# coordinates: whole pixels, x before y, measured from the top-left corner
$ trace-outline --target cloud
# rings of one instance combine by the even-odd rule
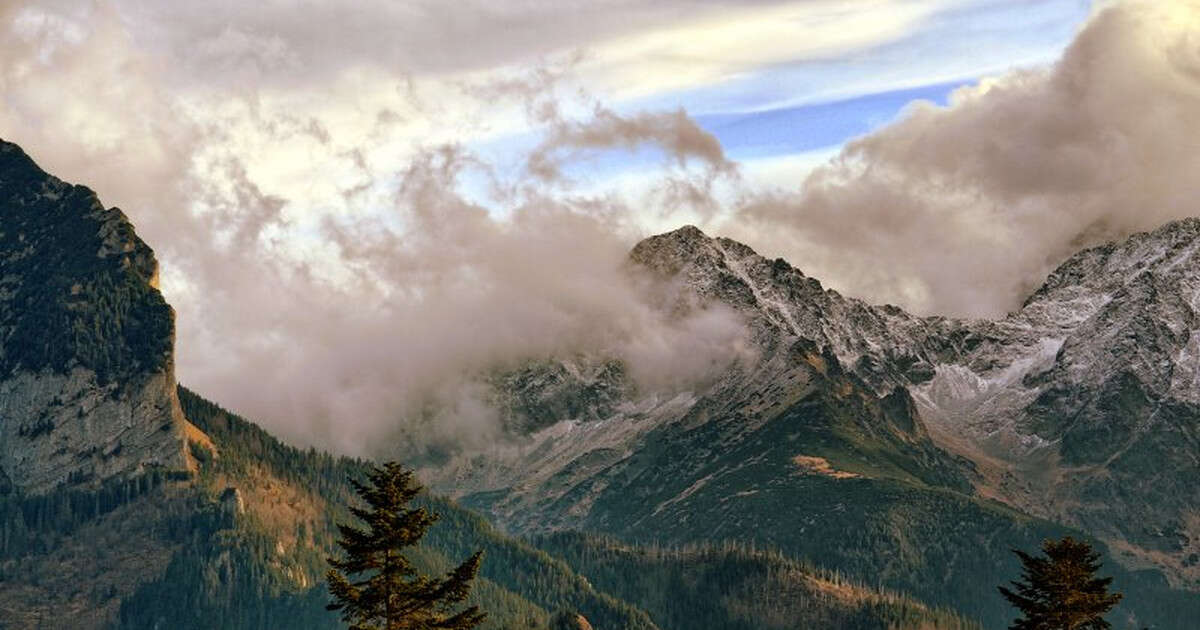
[[[608,197],[500,179],[495,169],[455,142],[506,116],[548,126],[547,159],[565,166],[574,150],[646,145],[678,158],[669,177],[704,180],[710,170],[732,169],[717,143],[682,113],[619,116],[604,109],[579,121],[568,117],[559,85],[570,64],[508,74],[523,80],[477,82],[464,76],[429,79],[358,62],[352,49],[314,63],[286,18],[273,31],[250,19],[217,30],[203,17],[181,34],[148,4],[36,4],[4,5],[1,63],[0,134],[23,145],[51,173],[95,187],[104,202],[121,204],[160,257],[164,292],[178,311],[178,375],[184,383],[257,420],[289,440],[356,454],[379,454],[401,446],[469,447],[495,441],[499,427],[482,383],[490,371],[552,356],[598,353],[623,358],[642,388],[678,391],[743,353],[741,321],[718,307],[675,319],[648,306],[642,283],[629,275],[625,254],[642,233],[632,208]],[[463,191],[471,181],[487,183],[487,200],[468,198]],[[313,76],[290,76],[310,66]],[[322,89],[296,87],[311,80]]]
[[[956,92],[947,108],[918,103],[898,122],[850,143],[833,162],[814,171],[798,190],[758,195],[741,209],[727,230],[786,256],[812,274],[873,300],[900,303],[922,312],[991,317],[1016,307],[1056,264],[1081,247],[1158,226],[1168,220],[1200,213],[1200,147],[1193,132],[1200,124],[1200,2],[1185,0],[1174,2],[1122,2],[1103,9],[1088,22],[1057,64],[1045,70],[1015,72]]]
[[[533,176],[544,181],[562,180],[561,164],[565,161],[573,161],[582,153],[616,149],[635,154],[642,147],[653,147],[661,151],[681,170],[686,170],[690,160],[704,165],[705,178],[694,198],[700,200],[711,188],[711,180],[719,176],[736,177],[737,167],[726,156],[720,143],[714,135],[702,129],[681,109],[671,112],[643,113],[632,116],[623,116],[600,106],[588,120],[573,121],[556,118],[550,121],[550,129],[541,143],[530,154],[527,160],[527,170]]]
[[[607,107],[578,88],[583,76],[599,85],[638,65],[637,57],[611,56],[621,41],[657,42],[642,75],[628,75],[631,91],[668,80],[675,58],[702,69],[705,82],[793,52],[770,44],[760,56],[701,59],[686,35],[703,33],[730,9],[703,3],[562,3],[537,11],[522,3],[364,3],[353,17],[335,3],[299,11],[291,4],[71,3],[0,3],[0,135],[21,144],[52,173],[93,186],[107,203],[121,205],[160,255],[165,294],[178,310],[179,375],[184,382],[296,442],[362,454],[403,442],[468,445],[493,439],[498,428],[479,382],[482,371],[528,359],[592,351],[622,356],[646,388],[681,389],[743,351],[739,321],[718,309],[671,321],[647,306],[642,287],[621,270],[629,247],[649,230],[694,221],[796,262],[807,272],[851,293],[929,311],[988,315],[1012,307],[1056,263],[1080,245],[1191,213],[1198,192],[1196,3],[1121,4],[1093,18],[1056,67],[1008,75],[959,92],[949,107],[916,106],[902,121],[857,141],[802,183],[765,192],[743,178],[717,141],[682,111],[638,113]],[[588,155],[648,146],[668,159],[636,175],[652,180],[644,197],[595,181],[574,186],[556,177]],[[821,3],[743,5],[743,24],[791,10],[796,24],[845,23],[855,17]],[[469,141],[517,133],[533,125],[545,138],[512,157],[515,172],[469,151]],[[903,3],[912,9],[860,38],[838,39],[804,53],[817,56],[887,41],[913,25],[933,4]],[[872,3],[879,21],[893,3]],[[566,56],[531,63],[549,50]],[[715,179],[736,190],[716,195]]]
[[[675,21],[652,28],[634,30],[593,42],[580,70],[590,76],[592,81],[617,98],[634,98],[668,90],[681,90],[732,80],[752,70],[787,63],[801,64],[866,51],[908,36],[927,18],[958,3],[950,1],[922,0],[913,1],[866,0],[850,3],[834,0],[809,0],[797,2],[767,2],[736,6],[719,6],[679,16]]]
[[[256,84],[274,86],[324,85],[353,65],[418,76],[467,74],[526,63],[531,59],[585,54],[581,70],[595,87],[617,99],[708,84],[766,65],[826,58],[868,49],[904,37],[937,12],[965,3],[960,0],[860,0],[852,5],[836,0],[754,0],[735,2],[704,0],[662,0],[650,3],[633,0],[561,0],[553,3],[417,0],[399,3],[382,0],[363,0],[350,4],[331,2],[295,2],[244,3],[221,0],[204,4],[142,0],[122,0],[114,4],[125,22],[138,25],[138,45],[171,62],[187,80],[226,86]],[[65,0],[49,0],[52,6],[69,6]]]
[[[742,352],[744,330],[734,314],[714,307],[677,320],[649,306],[638,281],[624,268],[629,242],[617,220],[628,211],[550,198],[527,198],[501,220],[457,193],[457,179],[473,165],[470,157],[448,146],[419,155],[399,177],[390,213],[379,215],[326,217],[321,231],[343,276],[329,282],[277,260],[264,264],[261,251],[248,261],[235,246],[232,259],[199,262],[188,274],[229,292],[221,296],[205,295],[208,331],[232,335],[232,339],[210,338],[190,366],[190,376],[263,417],[292,419],[283,429],[294,438],[360,453],[406,443],[440,448],[482,446],[496,439],[499,428],[482,384],[490,370],[515,367],[525,361],[588,353],[624,358],[637,382],[649,389],[685,387]]]

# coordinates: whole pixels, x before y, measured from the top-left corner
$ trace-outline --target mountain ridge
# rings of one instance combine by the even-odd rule
[[[1095,533],[1131,572],[1152,569],[1176,588],[1198,590],[1195,550],[1200,538],[1191,506],[1200,503],[1195,425],[1200,413],[1186,400],[1172,400],[1158,368],[1195,338],[1194,306],[1175,299],[1200,276],[1200,259],[1191,264],[1200,221],[1184,220],[1124,241],[1086,250],[1059,266],[1021,308],[998,320],[961,320],[940,316],[918,317],[892,305],[874,306],[828,289],[781,259],[769,260],[734,240],[709,237],[692,225],[645,239],[631,250],[630,264],[660,278],[659,306],[677,313],[719,302],[741,314],[760,357],[753,366],[735,364],[700,390],[660,394],[637,392],[604,417],[561,418],[528,435],[523,448],[478,455],[449,467],[442,487],[516,531],[546,532],[579,527],[639,540],[686,543],[745,527],[727,506],[743,504],[803,461],[809,493],[818,478],[842,488],[871,487],[863,500],[887,510],[893,496],[930,509],[909,516],[936,529],[932,497],[949,490],[969,518],[989,520],[987,501],[999,501],[1022,516],[996,519],[993,526],[1010,529],[1010,546],[1026,545],[1023,521],[1034,517]],[[899,424],[882,413],[846,410],[880,407],[890,398],[915,411],[906,422],[917,430],[906,438],[885,436]],[[850,519],[860,536],[894,536],[892,544],[904,546],[904,534],[887,534],[865,513]],[[941,539],[959,554],[985,543],[971,536]],[[716,518],[712,529],[696,530],[683,525],[692,513]],[[789,540],[766,540],[799,553],[826,553]],[[932,596],[898,574],[892,587]],[[912,475],[913,466],[944,466],[944,475]],[[850,555],[827,558],[838,570],[855,562]],[[1123,332],[1124,345],[1105,342],[1114,326]],[[815,510],[799,509],[797,523],[818,517]],[[914,436],[927,436],[931,446],[913,449]],[[747,477],[747,462],[758,462],[758,472]],[[844,471],[842,480],[818,472]],[[769,514],[758,510],[760,528]],[[1074,405],[1086,413],[1064,413]]]
[[[758,302],[775,324],[825,345],[880,394],[892,386],[912,390],[924,420],[938,425],[935,434],[966,433],[990,456],[1001,455],[1014,464],[1062,441],[1061,458],[1071,466],[1105,461],[1131,448],[1145,428],[1133,429],[1105,409],[1121,405],[1102,396],[1104,389],[1138,390],[1145,385],[1148,399],[1170,399],[1178,413],[1196,417],[1191,407],[1200,397],[1200,269],[1200,218],[1188,218],[1079,252],[1059,265],[1016,311],[999,320],[959,320],[941,316],[915,317],[892,305],[873,306],[827,289],[781,260],[767,261],[745,246],[723,238],[708,239],[725,253],[727,266],[757,267],[757,277],[738,273]],[[1144,446],[1155,451],[1154,460],[1175,466],[1154,479],[1166,485],[1200,468],[1200,448],[1194,423],[1182,420],[1164,426],[1192,450],[1169,450],[1154,442]],[[1132,534],[1110,523],[1129,522],[1133,508],[1116,517],[1047,509],[1021,494],[1000,494],[999,498],[1031,513],[1106,532],[1111,542]],[[1131,506],[1173,522],[1176,533],[1187,540],[1183,562],[1200,547],[1195,514],[1166,515],[1136,501]],[[707,236],[692,226],[639,243],[630,256],[637,259],[644,244],[662,238],[695,241]],[[1200,574],[1193,563],[1170,573],[1180,583],[1200,587]],[[943,440],[939,446],[976,460],[977,452]],[[1118,445],[1095,439],[1097,432],[1114,439],[1121,430],[1130,434]],[[1194,485],[1179,490],[1200,502],[1200,488]],[[706,293],[731,304],[737,298],[711,289]],[[1109,496],[1109,501],[1128,504],[1132,497]],[[1070,409],[1081,404],[1093,406],[1081,414]],[[1155,484],[1142,483],[1136,499]],[[763,282],[768,264],[772,283]],[[1155,412],[1131,411],[1145,417]],[[1154,475],[1143,467],[1137,474]],[[816,318],[810,308],[819,304]]]
[[[636,569],[643,545],[686,545],[727,541],[776,550],[783,561],[818,567],[1001,627],[1010,613],[992,590],[1019,570],[1008,551],[1068,533],[1086,538],[1126,566],[1109,565],[1128,598],[1125,621],[1171,628],[1200,613],[1193,583],[1200,519],[1194,516],[1197,405],[1188,384],[1195,342],[1199,222],[1186,221],[1083,252],[1063,264],[1019,311],[995,321],[913,316],[895,306],[873,306],[830,290],[781,259],[767,260],[745,245],[689,227],[645,240],[629,254],[632,267],[657,277],[659,307],[681,314],[719,302],[742,316],[755,352],[688,391],[639,389],[616,359],[600,356],[541,362],[491,379],[513,440],[423,473],[512,532],[546,534],[575,529],[617,536],[624,547],[587,566],[608,576]],[[156,261],[120,211],[102,206],[89,189],[67,185],[42,172],[16,145],[0,145],[0,237],[8,248],[0,264],[0,394],[0,579],[0,622],[28,627],[45,617],[45,602],[77,613],[69,622],[80,627],[171,625],[178,627],[264,627],[298,615],[318,626],[332,620],[321,611],[320,568],[350,494],[346,481],[364,463],[286,447],[253,425],[174,385],[172,312],[155,286]],[[592,626],[659,628],[646,610],[592,587],[587,578],[450,503],[430,497],[453,525],[416,553],[431,571],[481,544],[506,560],[485,572],[479,593],[496,612],[496,626],[540,627],[575,614],[551,606],[578,606]],[[647,569],[671,584],[684,574],[708,584],[741,559],[710,557],[714,572],[689,573],[688,560],[665,557]],[[772,579],[741,587],[741,593],[802,594],[797,583]],[[863,627],[874,627],[897,610],[867,608]],[[942,613],[915,606],[914,628]],[[89,543],[105,546],[92,564],[81,560]],[[816,598],[812,615],[835,614]],[[857,602],[884,601],[865,589]],[[660,614],[679,614],[649,599]]]
[[[0,395],[0,478],[0,626],[82,628],[218,628],[339,627],[336,616],[323,609],[328,597],[320,580],[337,535],[335,523],[349,521],[353,492],[349,479],[363,477],[367,462],[286,446],[259,427],[175,384],[173,365],[173,313],[156,288],[154,255],[119,210],[104,207],[88,188],[67,185],[43,172],[16,145],[0,144],[0,239],[7,247],[0,263]],[[560,626],[614,630],[674,630],[697,625],[697,613],[672,611],[669,625],[660,625],[645,609],[600,589],[563,560],[501,532],[479,516],[431,493],[418,499],[443,517],[410,554],[419,571],[444,572],[455,559],[484,548],[488,555],[470,597],[491,615],[481,630],[538,630]],[[846,589],[836,601],[803,587],[815,576],[792,567],[786,575],[738,577],[737,587],[755,603],[788,595],[798,622],[852,613],[856,628],[917,630],[950,618],[961,627],[976,627],[957,616],[863,586]],[[515,409],[594,410],[598,416],[619,393],[567,389],[548,397],[514,397]],[[605,363],[592,372],[571,371],[508,381],[535,393],[586,373],[600,381],[621,378],[621,368]],[[730,584],[725,569],[734,559],[714,558],[707,583],[718,590]],[[674,561],[665,561],[650,589],[687,594],[670,580]],[[742,608],[737,617],[753,626],[773,611]],[[604,570],[636,571],[633,561],[620,557]],[[900,400],[894,413],[903,417],[909,404]]]

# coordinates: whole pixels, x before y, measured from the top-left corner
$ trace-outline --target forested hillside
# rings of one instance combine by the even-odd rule
[[[189,447],[198,465],[195,475],[155,472],[131,481],[111,483],[96,491],[66,489],[40,496],[7,495],[0,502],[0,625],[7,627],[235,628],[339,628],[337,616],[325,611],[324,560],[332,549],[335,521],[347,521],[351,493],[346,479],[363,473],[364,462],[286,447],[257,427],[181,388],[180,399],[198,429],[190,433]],[[413,557],[421,570],[440,571],[478,548],[488,555],[471,599],[490,613],[484,628],[545,628],[555,610],[579,611],[598,628],[656,629],[646,613],[597,590],[562,561],[499,533],[482,519],[435,496],[424,501],[442,517]]]
[[[914,630],[918,629],[977,630],[982,626],[950,611],[933,609],[907,595],[871,589],[855,583],[838,574],[804,565],[776,553],[734,544],[707,544],[678,549],[633,546],[611,539],[569,532],[535,538],[537,546],[567,561],[596,585],[646,609],[664,630],[703,628],[710,630],[789,630],[795,628],[836,628],[850,630]]]
[[[303,618],[303,628],[339,627],[337,616],[325,611],[324,559],[331,553],[336,533],[333,524],[351,520],[346,508],[354,500],[347,479],[363,477],[366,462],[287,447],[256,426],[181,388],[179,396],[187,416],[212,442],[192,441],[192,451],[201,462],[199,484],[216,504],[235,514],[223,527],[203,530],[197,543],[175,557],[163,578],[140,588],[121,608],[122,625],[132,628],[164,623],[171,627],[210,628],[217,617],[226,628],[270,627]],[[422,571],[441,572],[477,549],[485,550],[485,560],[471,600],[490,613],[484,628],[544,628],[553,612],[561,608],[582,612],[597,628],[655,629],[646,613],[594,589],[563,562],[518,541],[503,536],[481,519],[436,496],[423,499],[441,517],[413,556]]]
[[[18,146],[0,142],[0,207],[3,211],[5,255],[0,260],[0,327],[7,331],[0,356],[0,548],[0,628],[337,628],[337,616],[325,610],[324,563],[335,547],[335,523],[351,520],[347,508],[354,500],[348,480],[362,477],[368,463],[286,446],[256,426],[174,383],[173,313],[157,289],[157,261],[120,210],[105,207],[90,189],[65,183],[43,172]],[[442,572],[480,548],[487,554],[471,599],[490,614],[485,628],[545,628],[550,624],[587,624],[598,630],[655,630],[654,614],[677,623],[669,609],[648,610],[597,585],[612,570],[631,576],[648,569],[647,588],[684,602],[698,594],[692,587],[656,580],[663,570],[625,561],[589,565],[597,579],[576,571],[568,561],[501,533],[479,516],[435,495],[421,499],[442,517],[412,555],[420,571]],[[798,616],[790,622],[805,625],[807,611],[826,609],[830,603],[817,592],[779,591]],[[651,605],[648,595],[622,586],[621,591]],[[881,622],[895,618],[887,606],[878,611]],[[864,602],[888,599],[867,593]]]

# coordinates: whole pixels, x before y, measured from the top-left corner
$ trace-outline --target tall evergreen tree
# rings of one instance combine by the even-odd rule
[[[1010,624],[1010,630],[1107,630],[1112,627],[1103,617],[1122,599],[1122,594],[1107,592],[1113,578],[1099,578],[1095,575],[1100,568],[1099,555],[1085,542],[1075,540],[1069,536],[1059,541],[1047,540],[1042,544],[1044,557],[1034,557],[1014,549],[1023,564],[1022,580],[1011,582],[1015,590],[999,587],[1001,594],[1021,612],[1022,616]]]
[[[478,625],[486,617],[475,605],[454,613],[466,598],[481,563],[482,552],[477,552],[442,578],[421,575],[404,555],[404,550],[416,544],[438,517],[424,508],[412,508],[409,503],[423,490],[410,471],[394,461],[372,469],[366,483],[350,480],[366,507],[351,507],[351,511],[364,525],[360,527],[338,524],[341,537],[337,542],[346,557],[329,559],[328,586],[334,601],[326,608],[340,612],[352,630],[467,630]]]

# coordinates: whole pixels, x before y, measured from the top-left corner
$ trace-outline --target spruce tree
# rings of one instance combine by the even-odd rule
[[[1113,578],[1099,578],[1095,575],[1100,568],[1099,555],[1087,543],[1075,540],[1069,536],[1059,541],[1047,540],[1042,544],[1044,557],[1034,557],[1014,549],[1023,564],[1022,580],[1011,582],[1015,590],[999,587],[1001,594],[1021,612],[1022,616],[1010,624],[1010,630],[1107,630],[1112,627],[1103,617],[1122,599],[1122,594],[1107,592]]]
[[[352,514],[363,522],[362,526],[339,524],[340,538],[337,542],[345,558],[329,558],[328,587],[334,600],[327,608],[341,613],[351,630],[465,630],[476,627],[486,617],[475,605],[454,613],[466,598],[481,563],[482,552],[477,552],[443,577],[421,575],[405,556],[404,551],[418,542],[437,519],[437,514],[409,505],[422,490],[411,471],[393,461],[371,470],[365,483],[351,479],[352,486],[367,507],[351,507]]]

